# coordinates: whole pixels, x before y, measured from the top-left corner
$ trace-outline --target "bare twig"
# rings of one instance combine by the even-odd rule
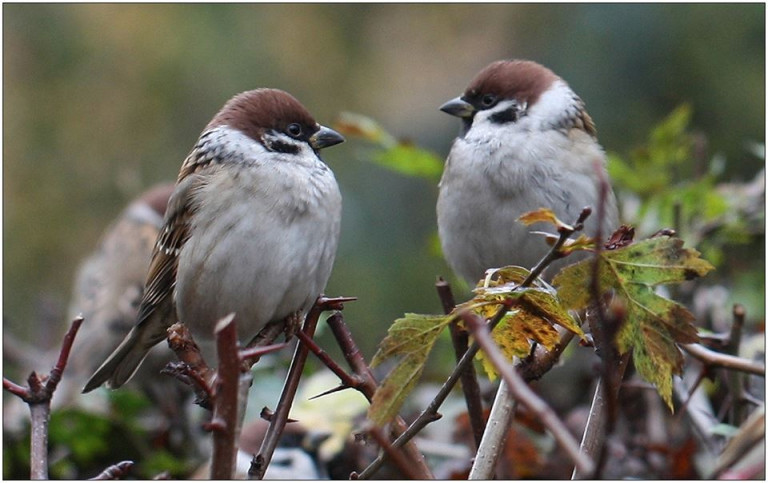
[[[549,351],[540,346],[533,352],[531,356],[523,360],[517,365],[517,370],[526,382],[539,379],[553,367],[558,361],[562,353],[575,336],[573,332],[564,330],[559,341],[551,351]]]
[[[460,315],[471,329],[474,336],[491,362],[500,374],[510,393],[514,399],[527,408],[543,423],[581,472],[591,472],[595,466],[592,460],[579,452],[579,446],[564,424],[549,406],[531,390],[507,360],[492,338],[490,329],[479,316],[468,311],[462,311]]]
[[[594,458],[599,457],[608,435],[607,426],[608,413],[606,409],[607,401],[618,397],[619,384],[612,387],[613,391],[610,393],[606,390],[604,380],[602,377],[598,379],[585,429],[580,446],[580,453],[589,458]],[[590,471],[585,471],[577,467],[573,470],[572,479],[589,479],[594,477],[594,468]],[[621,359],[619,365],[615,369],[619,375],[623,377],[627,364],[629,358],[629,354],[625,354]]]
[[[300,331],[296,334],[302,344],[306,345],[313,354],[329,369],[340,378],[341,382],[340,386],[324,393],[323,395],[345,389],[351,388],[360,390],[360,392],[364,392],[362,389],[364,385],[362,378],[352,375],[347,372],[337,363],[332,359],[328,353],[321,348],[310,338],[304,332]]]
[[[507,383],[503,380],[497,391],[488,420],[488,424],[480,442],[469,475],[468,480],[489,480],[493,479],[498,458],[505,443],[511,421],[514,415],[516,405],[509,392]]]
[[[476,449],[479,445],[485,428],[481,394],[474,365],[468,365],[460,372],[460,379]],[[468,349],[468,334],[459,329],[457,320],[453,319],[449,326],[451,338],[457,363],[459,362]],[[439,278],[436,284],[436,288],[443,307],[444,313],[447,315],[451,313],[456,305],[450,285],[444,279]]]
[[[720,367],[762,377],[765,377],[765,366],[756,362],[746,359],[716,352],[706,348],[702,344],[681,344],[680,346],[685,352],[706,364],[715,367]]]
[[[286,423],[308,354],[309,350],[305,344],[297,344],[280,398],[275,411],[272,416],[270,423],[258,454],[253,458],[248,473],[249,478],[263,479],[265,473]],[[311,339],[314,335],[320,314],[329,307],[334,300],[321,296],[307,315],[301,330]]]
[[[105,469],[98,475],[90,479],[91,481],[102,480],[115,480],[120,479],[126,475],[130,471],[134,465],[134,461],[126,460],[110,466]]]
[[[378,386],[377,382],[355,342],[340,313],[335,313],[327,321],[342,351],[343,356],[360,381],[358,389],[370,402]],[[392,427],[395,434],[400,435],[392,445],[393,448],[402,448],[406,456],[411,463],[413,470],[419,475],[417,479],[433,479],[432,474],[424,459],[415,444],[407,439],[398,443],[407,426],[399,415],[393,422]],[[380,454],[375,461],[359,474],[353,474],[356,478],[364,479],[370,477],[384,462],[385,454]]]
[[[730,423],[735,426],[740,426],[746,416],[746,402],[742,397],[745,392],[745,376],[737,371],[729,371],[725,376],[729,391],[732,396],[732,401],[730,415]],[[732,309],[733,321],[729,335],[729,342],[727,346],[727,353],[734,356],[738,356],[741,343],[741,336],[746,314],[743,306],[739,304],[735,304]]]
[[[176,323],[167,329],[167,343],[169,347],[177,356],[180,362],[174,361],[168,363],[161,373],[171,376],[188,385],[192,388],[196,396],[195,403],[206,409],[211,410],[214,398],[211,384],[215,376],[215,371],[209,367],[203,357],[199,347],[194,340],[188,328],[183,323]]]
[[[51,400],[66,367],[75,337],[83,321],[82,316],[78,316],[73,321],[69,329],[64,336],[58,359],[48,375],[43,377],[33,371],[27,379],[28,387],[18,385],[3,377],[3,387],[10,392],[24,400],[29,405],[31,420],[30,479],[48,479],[48,457],[47,453],[48,441],[48,425],[50,417],[50,408]]]
[[[236,325],[234,319],[234,312],[220,320],[215,327],[215,331],[218,359],[218,366],[215,387],[215,394],[213,418],[209,426],[213,432],[213,450],[211,466],[211,479],[219,480],[224,479],[232,479],[234,475],[237,451],[238,401],[239,377],[241,369],[240,360],[238,356],[238,347]]]
[[[383,451],[390,459],[406,479],[412,480],[416,480],[420,479],[420,475],[410,463],[403,453],[399,450],[393,447],[380,428],[372,425],[368,430],[368,432],[382,449]]]

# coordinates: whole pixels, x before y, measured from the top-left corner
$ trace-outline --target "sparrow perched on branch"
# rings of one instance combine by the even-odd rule
[[[478,73],[461,96],[447,102],[439,109],[462,120],[462,128],[449,153],[439,187],[437,218],[442,249],[451,269],[472,284],[482,278],[486,269],[509,265],[532,268],[550,249],[542,238],[530,231],[546,231],[557,235],[553,226],[541,223],[526,227],[515,220],[524,213],[541,208],[549,208],[564,222],[573,223],[586,205],[594,210],[585,225],[585,233],[594,237],[598,224],[599,178],[607,179],[604,152],[597,140],[595,127],[582,101],[561,78],[548,69],[532,61],[506,60],[492,63]],[[618,226],[615,196],[609,186],[604,201],[603,238]],[[546,275],[551,276],[561,267],[576,260],[573,256],[552,263]]]
[[[151,347],[166,338],[166,329],[178,320],[187,325],[195,336],[203,340],[212,338],[214,327],[220,318],[235,312],[240,341],[258,340],[260,344],[269,344],[283,331],[288,318],[308,311],[324,288],[330,275],[338,243],[341,213],[341,196],[334,175],[317,154],[320,149],[343,142],[344,138],[336,132],[317,123],[304,106],[288,93],[273,89],[257,89],[234,96],[208,124],[183,164],[165,213],[163,225],[155,245],[138,314],[138,322],[87,383],[83,392],[88,392],[106,382],[108,387],[117,388],[129,380]]]
[[[135,324],[144,288],[144,281],[157,237],[163,225],[163,218],[168,201],[174,187],[174,183],[166,183],[152,187],[131,202],[107,228],[93,251],[78,267],[69,312],[71,321],[78,313],[84,317],[84,326],[75,340],[67,368],[67,375],[77,387],[61,386],[57,396],[63,391],[66,396],[58,397],[59,401],[78,397],[84,383],[92,373],[94,359],[103,360]],[[159,372],[166,363],[171,354],[168,348],[161,345],[150,351],[151,363],[142,364],[142,383],[149,383],[161,376]]]

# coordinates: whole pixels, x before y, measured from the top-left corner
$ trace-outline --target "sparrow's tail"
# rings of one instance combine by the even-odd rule
[[[148,327],[139,325],[133,328],[121,343],[91,377],[83,389],[83,393],[89,392],[105,383],[108,388],[115,389],[121,386],[130,380],[152,347],[165,337],[148,333]]]

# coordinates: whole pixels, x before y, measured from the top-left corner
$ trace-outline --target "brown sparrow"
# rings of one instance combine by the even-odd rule
[[[65,381],[72,378],[79,383],[76,391],[77,395],[93,369],[93,361],[105,359],[113,347],[118,344],[135,323],[144,289],[144,281],[152,255],[154,245],[163,223],[163,218],[169,198],[174,188],[174,183],[166,183],[151,188],[129,204],[103,234],[96,248],[79,266],[76,277],[69,311],[72,319],[79,314],[84,318],[84,325],[74,342],[68,365]],[[159,376],[159,372],[172,354],[166,347],[158,346],[151,354],[158,353],[157,357],[152,356],[152,363],[142,365]],[[153,379],[149,373],[141,379]],[[66,393],[71,392],[68,384]]]
[[[166,329],[178,320],[186,324],[197,339],[212,339],[214,326],[220,318],[235,312],[240,341],[256,339],[262,344],[268,344],[281,333],[287,317],[307,312],[324,288],[330,275],[337,247],[341,214],[341,196],[334,175],[318,156],[318,150],[343,142],[343,137],[334,131],[318,124],[307,110],[290,94],[276,89],[257,89],[234,96],[208,124],[183,164],[165,214],[163,226],[155,245],[136,324],[121,343],[88,381],[83,392],[87,392],[106,382],[108,387],[117,388],[129,380],[151,347],[166,338]]]
[[[452,270],[472,284],[482,277],[486,269],[509,265],[531,268],[545,255],[549,248],[541,237],[530,231],[556,232],[553,226],[541,223],[526,227],[515,220],[523,213],[541,208],[550,208],[564,222],[573,223],[585,206],[593,207],[593,214],[586,222],[585,233],[594,236],[598,224],[596,215],[599,193],[597,169],[605,171],[605,154],[597,141],[595,127],[582,101],[561,78],[548,69],[534,62],[521,60],[506,60],[492,63],[478,73],[461,96],[446,103],[439,109],[462,119],[462,131],[452,145],[439,186],[437,209],[438,228],[444,254]],[[603,237],[617,227],[617,210],[613,191],[605,199]],[[546,275],[551,276],[561,267],[584,255],[580,253],[552,263]]]

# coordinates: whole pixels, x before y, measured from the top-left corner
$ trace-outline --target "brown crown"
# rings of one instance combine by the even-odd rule
[[[476,75],[465,92],[465,96],[472,97],[491,93],[506,99],[515,99],[521,102],[526,102],[530,105],[535,103],[541,94],[547,90],[559,77],[547,68],[535,62],[523,60],[504,60],[491,63]]]
[[[216,127],[225,125],[237,129],[254,139],[260,139],[263,132],[269,129],[284,131],[290,123],[300,123],[306,132],[316,131],[316,121],[305,107],[296,99],[286,92],[276,89],[262,88],[241,93],[235,96],[227,102],[206,127],[206,130]]]

